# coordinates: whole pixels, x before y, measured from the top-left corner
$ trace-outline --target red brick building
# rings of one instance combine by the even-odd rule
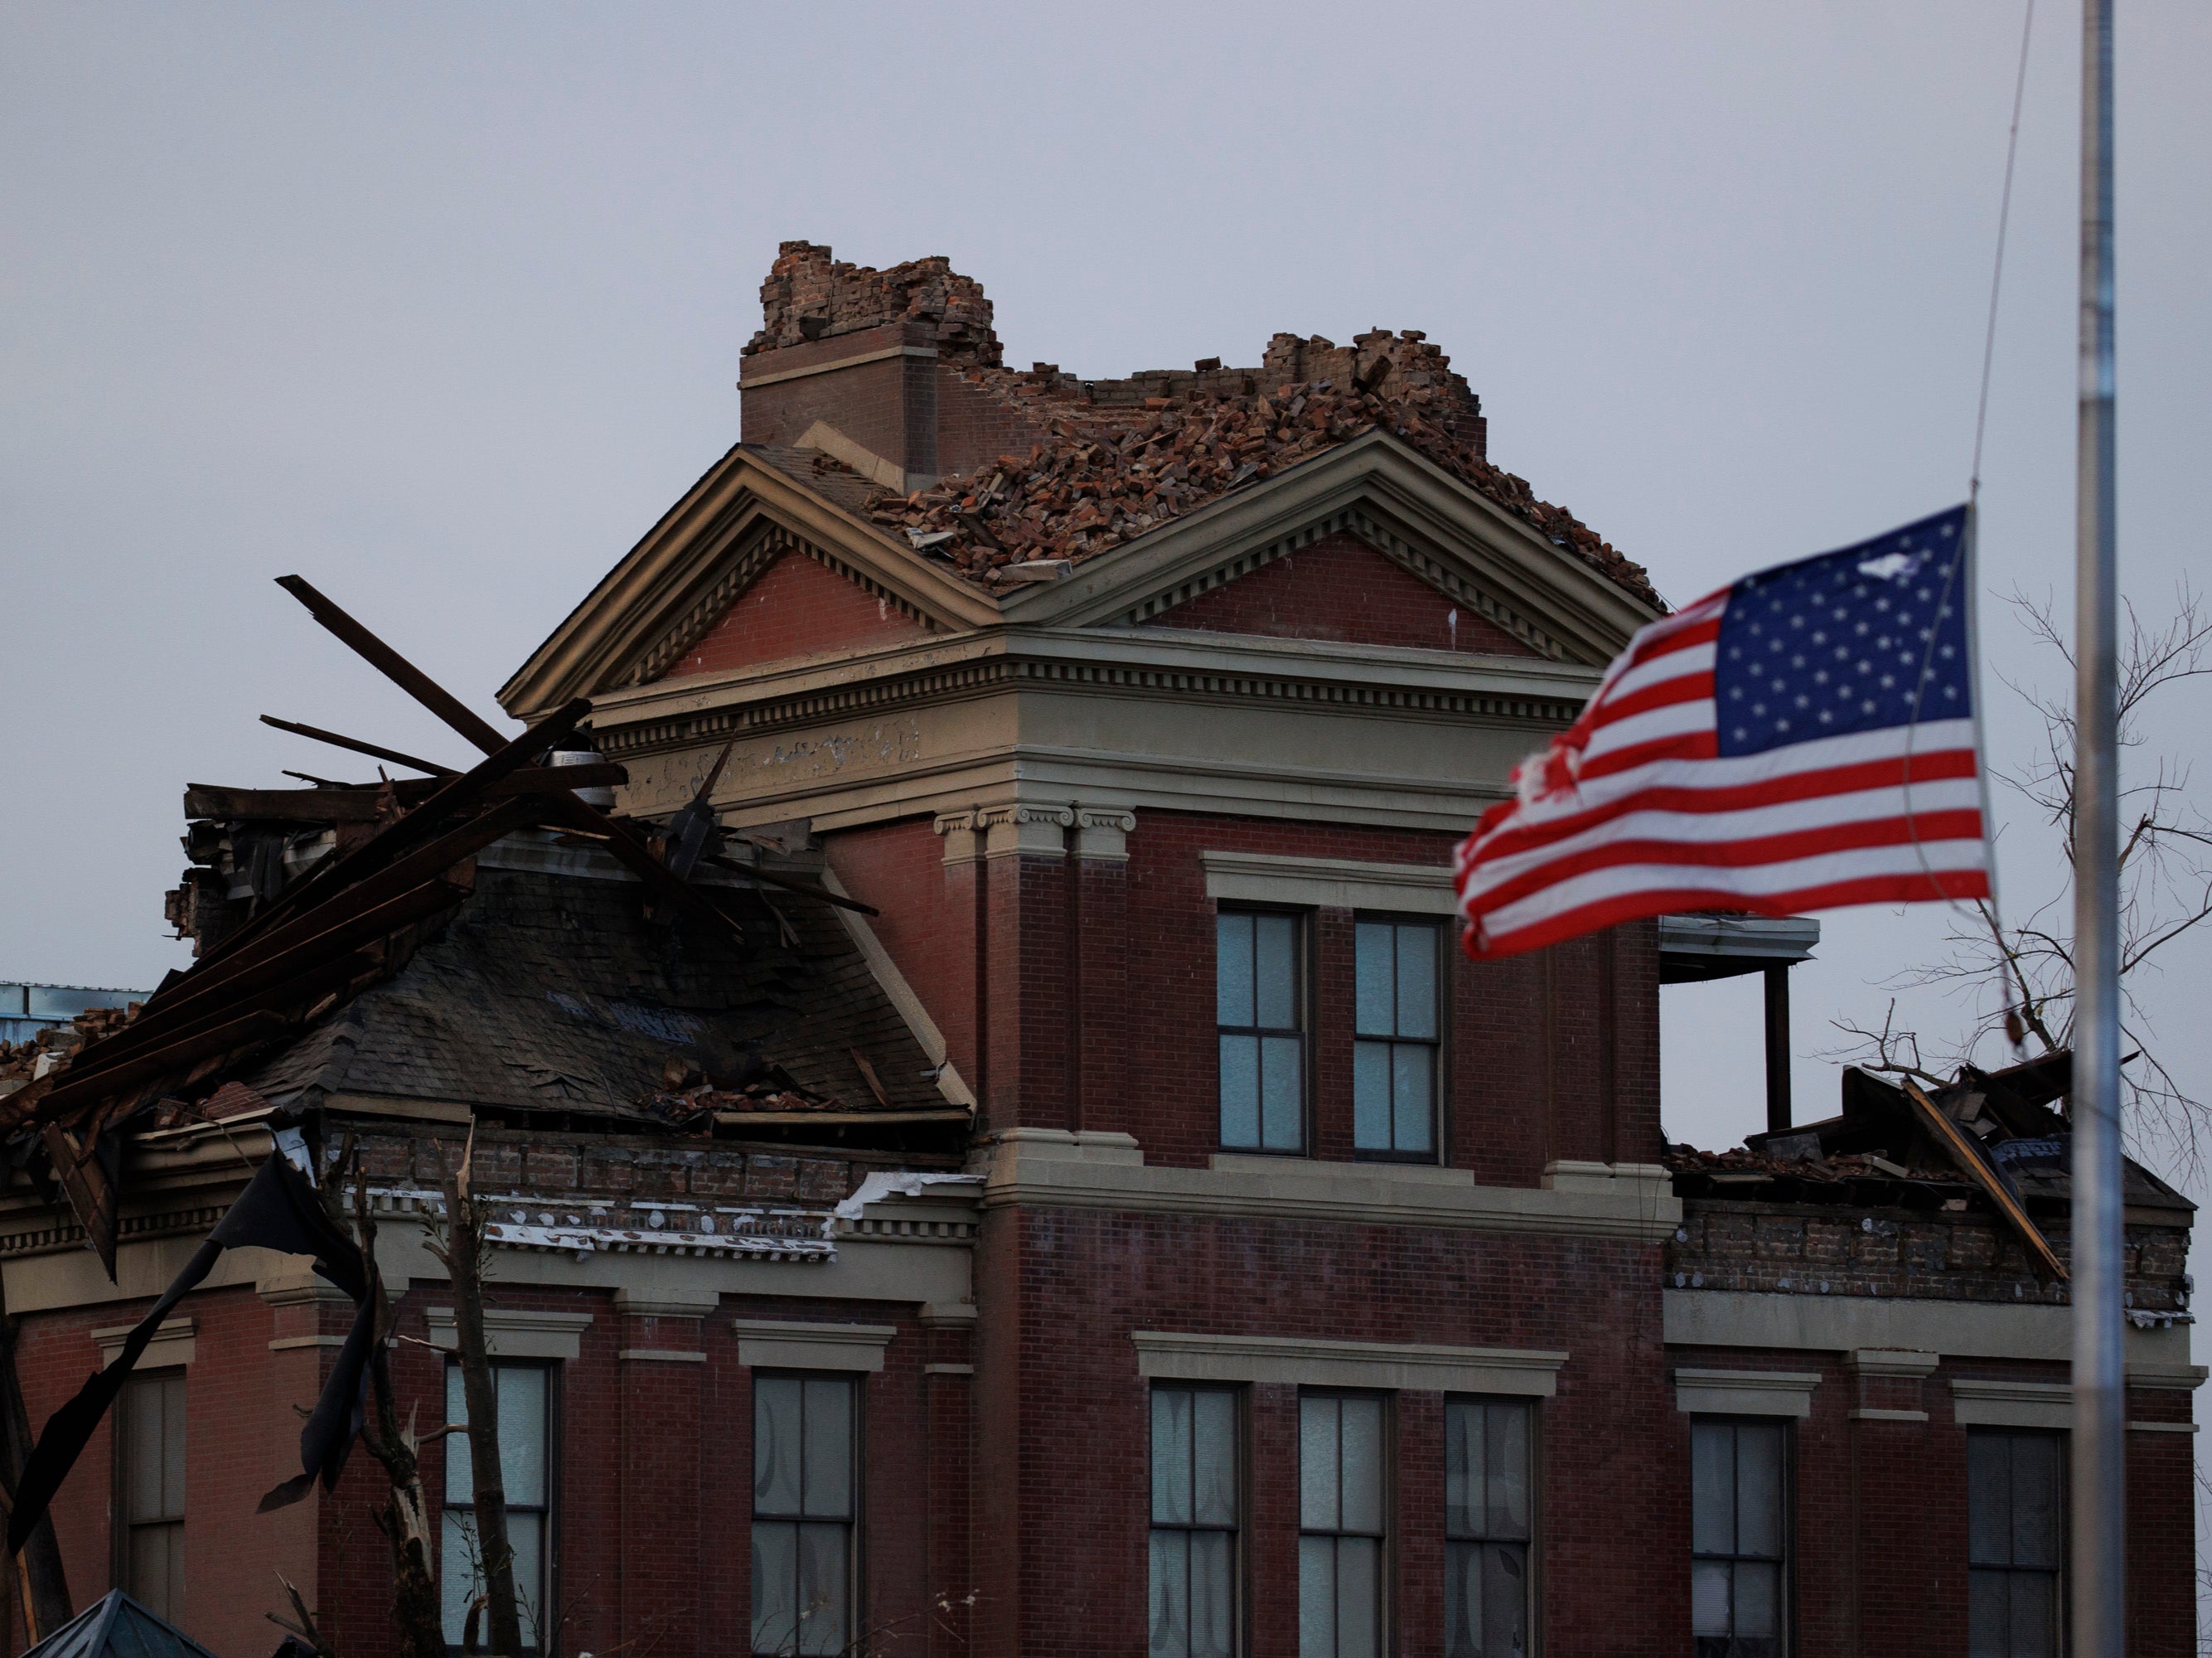
[[[190,1250],[280,1119],[356,1133],[407,1314],[396,1365],[436,1417],[452,1300],[420,1234],[441,1166],[471,1121],[510,1217],[492,1265],[493,1343],[514,1387],[518,1557],[545,1648],[678,1657],[849,1649],[989,1655],[1966,1654],[2057,1650],[2067,1308],[1975,1185],[1866,1111],[1728,1162],[1664,1144],[1657,1100],[1661,929],[1639,923],[1512,961],[1474,965],[1455,950],[1447,869],[1455,842],[1660,605],[1642,570],[1488,460],[1480,405],[1419,333],[1272,342],[1261,363],[1095,381],[1003,367],[981,290],[933,259],[878,274],[787,244],[743,368],[744,436],[618,564],[500,692],[519,717],[590,697],[592,746],[629,770],[619,810],[665,823],[729,751],[712,795],[763,949],[743,960],[653,933],[617,868],[590,848],[522,833],[484,853],[470,905],[392,981],[234,1076],[223,1126],[183,1117],[132,1137],[119,1283],[111,1286],[41,1192],[19,1183],[0,1240],[33,1420],[59,1402]],[[172,1617],[218,1652],[261,1650],[281,1569],[351,1657],[389,1650],[387,1568],[361,1459],[335,1496],[257,1517],[347,1310],[289,1260],[239,1259],[193,1295],[55,1509],[73,1590],[161,1582]],[[2195,1651],[2186,1204],[2143,1174],[2131,1206],[2132,1651]],[[320,856],[317,806],[206,802],[179,919],[197,930],[247,899],[273,833],[289,869]],[[2050,1093],[1994,1082],[1945,1099],[1984,1138],[2041,1148],[2030,1208],[2064,1246]],[[738,1065],[782,1092],[678,1119],[670,1097],[727,1099]],[[757,887],[748,867],[820,882],[872,917]]]

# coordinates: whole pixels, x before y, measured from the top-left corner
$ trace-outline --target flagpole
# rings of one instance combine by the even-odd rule
[[[2113,0],[2084,0],[2076,558],[2076,757],[2074,834],[2075,1007],[2072,1090],[2072,1282],[2074,1309],[2070,1600],[2074,1658],[2124,1658],[2124,1457],[2123,1157],[2118,1110],[2117,632],[2112,113]]]

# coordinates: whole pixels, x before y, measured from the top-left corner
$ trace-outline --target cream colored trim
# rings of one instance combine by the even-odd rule
[[[910,984],[878,939],[866,916],[838,907],[835,913],[866,961],[872,974],[930,1061],[939,1068],[936,1082],[940,1094],[950,1103],[973,1108],[976,1103],[973,1094],[948,1058],[945,1038]],[[840,897],[852,897],[833,869],[825,864],[820,876],[825,888]]]
[[[618,1361],[631,1362],[705,1363],[707,1356],[703,1351],[685,1350],[630,1348],[617,1350]]]
[[[1950,1381],[1955,1420],[1962,1425],[2019,1427],[2065,1430],[2072,1426],[2072,1388],[2067,1384],[1985,1380],[1956,1377]]]
[[[829,455],[879,485],[908,493],[908,473],[898,465],[872,452],[826,422],[817,419],[792,447],[801,449],[814,449]],[[794,375],[819,370],[793,370]]]
[[[340,1333],[295,1336],[273,1338],[267,1344],[268,1351],[277,1352],[312,1349],[335,1349],[343,1347],[347,1338]]]
[[[581,1332],[593,1321],[589,1313],[487,1308],[484,1316],[487,1350],[493,1357],[533,1357],[574,1360],[580,1356]],[[431,1344],[452,1351],[459,1343],[453,1308],[432,1307],[426,1310]]]
[[[799,367],[754,375],[741,375],[738,388],[744,391],[898,357],[935,358],[939,353],[933,347],[902,344],[856,354],[808,366]],[[804,440],[795,447],[812,447]]]
[[[1847,1412],[1851,1420],[1913,1423],[1925,1423],[1930,1419],[1926,1411],[1858,1407]]]
[[[1812,1394],[1822,1378],[1816,1373],[1677,1368],[1674,1373],[1676,1409],[1686,1413],[1788,1417],[1802,1419],[1810,1416]]]
[[[2160,1423],[2136,1421],[2128,1423],[2128,1430],[2133,1432],[2183,1434],[2196,1434],[2198,1430],[2198,1424],[2193,1422],[2181,1423]]]
[[[1682,1212],[1667,1179],[1632,1175],[1603,1182],[1611,1191],[1480,1186],[1468,1170],[1363,1163],[1328,1163],[1303,1159],[1219,1158],[1216,1167],[1198,1169],[1146,1167],[1126,1137],[1085,1136],[1080,1144],[1062,1131],[1030,1131],[992,1137],[984,1208],[1012,1204],[1141,1213],[1206,1215],[1495,1232],[1600,1236],[1658,1241],[1672,1235]]]
[[[2059,1362],[2071,1360],[2072,1310],[2063,1306],[1667,1289],[1662,1295],[1664,1336],[1668,1345],[1849,1352],[1862,1348],[1934,1351],[1946,1357],[2010,1358]],[[2203,1374],[2191,1363],[2188,1326],[2159,1330],[2128,1329],[2125,1348],[2130,1381],[2133,1386],[2192,1386],[2183,1377]]]
[[[156,1330],[138,1362],[140,1368],[148,1368],[188,1366],[193,1362],[196,1352],[196,1321],[190,1317],[166,1319]],[[100,1351],[100,1368],[104,1368],[118,1356],[135,1325],[96,1328],[89,1333]]]
[[[975,1375],[975,1368],[973,1364],[963,1363],[928,1363],[922,1368],[925,1375],[939,1375],[967,1377]]]
[[[1128,858],[1127,836],[1133,832],[1137,822],[1133,813],[1124,808],[1079,805],[1076,809],[1076,825],[1073,850],[1079,859],[1091,862],[1126,863]]]
[[[648,1289],[618,1287],[612,1296],[617,1316],[697,1319],[711,1315],[718,1310],[720,1292],[710,1284],[664,1284]]]
[[[1236,851],[1205,850],[1200,853],[1209,899],[1225,901],[1274,903],[1317,907],[1382,910],[1439,915],[1456,913],[1449,867],[1297,857]]]
[[[1487,1393],[1548,1398],[1555,1393],[1557,1372],[1570,1356],[1566,1352],[1238,1335],[1139,1331],[1133,1332],[1139,1376],[1147,1379],[1274,1383],[1300,1386]]]
[[[1941,1361],[1937,1353],[1891,1349],[1861,1349],[1853,1350],[1849,1362],[1858,1375],[1917,1381],[1923,1380],[1936,1368]]]
[[[740,1362],[749,1368],[841,1370],[876,1373],[884,1368],[884,1350],[897,1333],[895,1326],[739,1319],[732,1325],[738,1336]]]

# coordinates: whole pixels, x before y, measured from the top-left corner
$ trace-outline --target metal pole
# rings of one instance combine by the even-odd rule
[[[1769,1134],[1786,1132],[1792,1125],[1789,966],[1777,965],[1764,968],[1767,1125]]]
[[[2075,1007],[2072,1097],[2072,1290],[2074,1304],[2071,1570],[2073,1658],[2124,1658],[2124,1229],[2118,1081],[2117,636],[2112,110],[2113,0],[2084,0],[2077,496],[2077,748],[2074,832]]]

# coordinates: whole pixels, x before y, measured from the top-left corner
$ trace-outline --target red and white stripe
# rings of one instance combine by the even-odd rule
[[[1987,896],[1990,869],[1974,719],[1948,719],[1818,739],[1733,759],[1718,756],[1714,685],[1715,646],[1730,594],[1726,589],[1638,631],[1572,728],[1515,771],[1517,797],[1492,808],[1457,852],[1455,880],[1469,954],[1496,957],[1540,947],[1634,917],[1714,908],[1778,916],[1859,903]]]

